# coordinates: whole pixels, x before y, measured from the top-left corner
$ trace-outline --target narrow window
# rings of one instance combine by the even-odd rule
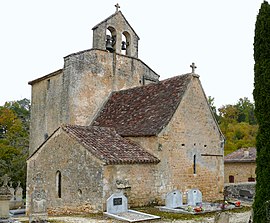
[[[58,171],[56,173],[56,187],[57,197],[60,198],[61,198],[61,173],[62,172]]]
[[[47,82],[47,90],[51,89],[50,88],[50,79],[48,79]]]
[[[193,174],[196,174],[196,155],[194,155],[193,158]]]
[[[235,176],[231,175],[229,177],[229,183],[234,183],[234,177]]]
[[[255,178],[251,177],[249,177],[248,180],[248,182],[255,182]]]

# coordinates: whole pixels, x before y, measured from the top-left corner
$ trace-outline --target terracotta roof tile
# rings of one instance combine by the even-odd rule
[[[111,127],[116,129],[117,133],[123,136],[150,136],[157,135],[169,122],[176,110],[191,80],[192,76],[191,74],[184,74],[186,75],[177,76],[160,82],[155,84],[151,84],[126,90],[115,92],[113,92],[111,96],[98,115],[92,124],[96,126]]]
[[[256,158],[256,148],[252,147],[248,148],[242,148],[235,151],[229,154],[224,157],[224,162],[255,162]]]
[[[131,164],[154,163],[158,163],[159,159],[149,153],[139,146],[133,142],[127,139],[123,138],[119,135],[113,130],[109,128],[100,127],[94,126],[81,126],[69,125],[61,126],[63,130],[73,137],[95,156],[109,165],[112,164]]]

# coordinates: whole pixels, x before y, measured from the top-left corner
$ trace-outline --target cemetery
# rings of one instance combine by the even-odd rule
[[[165,217],[161,214],[170,212],[176,215],[182,216],[184,215],[189,216],[208,213],[212,212],[216,216],[223,219],[228,218],[228,213],[226,212],[222,215],[223,211],[234,209],[240,207],[240,202],[230,203],[217,203],[203,202],[203,196],[200,190],[195,188],[183,193],[179,190],[174,190],[168,193],[167,194],[165,200],[165,206],[161,206],[153,207],[156,211],[150,214],[144,212],[149,212],[149,209],[145,208],[133,210],[128,208],[128,198],[121,192],[112,194],[107,200],[106,207],[106,212],[103,212],[104,216],[100,215],[103,220],[106,217],[126,222],[137,222],[155,220],[160,221],[158,220]],[[22,189],[18,181],[17,186],[14,190],[13,184],[7,175],[1,177],[2,182],[2,186],[0,186],[0,223],[11,223],[9,222],[17,223],[28,221],[32,223],[43,222],[50,222],[49,219],[61,219],[61,217],[48,216],[47,207],[47,200],[46,193],[43,187],[43,179],[38,172],[35,177],[35,187],[31,199],[31,209],[28,218],[25,214],[24,203],[22,197]],[[95,219],[90,218],[89,222],[95,221]],[[69,218],[74,219],[71,215]]]
[[[239,208],[241,203],[240,201],[234,202],[229,202],[225,201],[221,203],[219,203],[203,202],[202,194],[200,190],[196,189],[191,189],[186,193],[187,201],[184,205],[183,201],[183,197],[182,193],[178,190],[173,190],[175,191],[170,192],[166,195],[165,204],[165,206],[157,207],[159,210],[169,212],[188,214],[201,214],[205,213],[221,211],[234,209],[235,208]]]
[[[123,194],[119,193],[118,194],[114,194],[109,197],[107,201],[107,210],[104,214],[110,217],[120,220],[131,222],[145,221],[148,220],[158,219],[161,217],[157,216],[148,214],[128,209],[128,203],[127,199]]]
[[[13,216],[21,214],[23,215],[25,214],[24,203],[22,198],[22,194],[23,190],[20,185],[20,182],[17,183],[17,186],[15,190],[12,186],[12,183],[7,175],[5,175],[0,178],[3,183],[0,187],[0,222],[2,223],[7,222],[16,222],[10,217]]]

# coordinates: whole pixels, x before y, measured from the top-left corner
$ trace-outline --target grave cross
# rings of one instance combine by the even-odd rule
[[[116,8],[116,12],[118,12],[120,7],[121,6],[117,3],[115,6]]]
[[[3,182],[3,186],[8,186],[8,182],[11,180],[10,176],[9,178],[7,174],[5,174],[1,179]]]
[[[189,66],[192,68],[192,73],[195,73],[195,69],[197,68],[195,65],[195,63],[191,63],[193,64]]]

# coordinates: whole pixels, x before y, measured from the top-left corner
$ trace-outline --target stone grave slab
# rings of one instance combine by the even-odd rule
[[[188,191],[187,194],[187,204],[191,206],[195,206],[200,204],[201,202],[202,204],[202,194],[200,190],[196,189],[192,189]]]
[[[194,214],[194,215],[206,213],[233,209],[238,207],[238,204],[231,202],[222,203],[218,203],[202,202],[202,193],[197,189],[192,189],[187,192],[188,199],[187,200],[187,204],[183,205],[182,200],[182,194],[180,191],[176,190],[169,192],[166,196],[165,202],[165,206],[159,206],[155,208],[157,208],[161,211],[176,213],[189,214]]]
[[[103,213],[108,216],[119,220],[131,222],[135,222],[151,220],[161,218],[158,216],[152,215],[137,211],[131,210],[128,209],[128,202],[126,197],[121,193],[116,193],[112,195],[107,199],[107,212]]]
[[[179,208],[183,206],[182,194],[179,190],[175,190],[168,193],[167,194],[165,200],[165,206],[159,207],[158,208],[162,211],[168,211],[172,210],[172,213],[174,209]]]
[[[165,206],[171,208],[175,208],[179,207],[183,205],[182,197],[182,193],[178,190],[173,190],[175,191],[170,192],[166,195],[165,204]]]

